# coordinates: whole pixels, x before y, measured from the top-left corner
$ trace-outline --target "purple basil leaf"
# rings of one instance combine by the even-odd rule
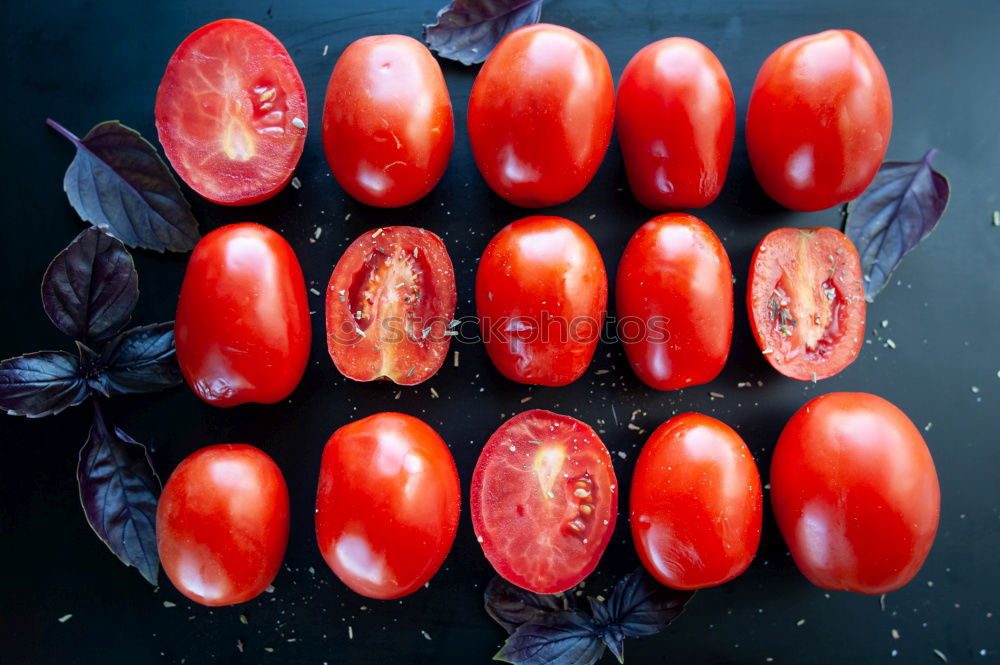
[[[888,282],[890,276],[905,254],[914,248],[935,228],[947,205],[950,189],[947,179],[930,166],[936,150],[931,149],[920,162],[887,162],[882,165],[870,185],[858,198],[847,205],[845,233],[855,245],[860,255],[866,298],[870,303]]]
[[[159,566],[155,528],[157,502],[161,489],[160,481],[154,471],[146,448],[122,431],[109,425],[95,399],[95,418],[87,440],[80,453],[77,473],[81,502],[89,524],[105,544],[127,565],[136,567],[146,580],[156,585]]]
[[[81,218],[115,236],[131,247],[142,247],[158,251],[190,251],[200,238],[197,222],[176,181],[152,145],[137,132],[114,121],[99,123],[81,139],[49,118],[47,123],[76,146],[77,152],[64,177],[64,188],[71,204]]]
[[[640,637],[655,634],[675,620],[681,613],[695,592],[675,590],[662,586],[643,569],[638,568],[616,584],[607,602],[611,625],[617,628],[625,637]]]
[[[424,25],[423,39],[441,57],[458,61],[466,65],[483,62],[502,39],[509,33],[521,27],[539,22],[543,0],[454,0],[438,11],[435,24]]]
[[[11,415],[19,415],[35,418],[56,414],[69,407],[79,404],[87,398],[90,392],[77,358],[68,353],[59,351],[42,351],[0,361],[0,408]]]
[[[122,329],[129,320],[138,300],[138,277],[131,256],[120,241],[95,228],[90,228],[80,233],[50,264],[43,278],[41,289],[43,308],[55,326],[61,331],[79,341],[98,341],[108,338]]]
[[[607,606],[604,602],[596,598],[588,596],[590,606],[595,625],[600,629],[600,635],[603,642],[620,663],[624,663],[624,634],[620,627],[614,624],[613,619]]]
[[[605,647],[598,630],[587,615],[578,611],[559,611],[540,614],[530,622],[522,624],[507,640],[493,659],[517,665],[593,665],[602,655]]]
[[[537,594],[512,584],[499,576],[495,576],[487,586],[484,594],[486,612],[510,634],[514,632],[519,626],[532,620],[541,613],[573,609],[572,597],[566,594],[559,595]]]
[[[179,384],[183,379],[175,355],[172,321],[129,329],[108,341],[103,348],[99,362],[100,373],[89,378],[92,387],[106,396],[121,394],[156,392]]]

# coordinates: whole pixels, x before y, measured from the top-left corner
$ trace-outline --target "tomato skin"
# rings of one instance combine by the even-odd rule
[[[221,606],[245,602],[257,596],[270,585],[279,571],[287,545],[289,530],[289,496],[283,475],[271,458],[258,448],[242,444],[223,444],[202,448],[184,459],[168,479],[158,503],[156,528],[159,557],[164,570],[178,591],[197,603],[208,606]]]
[[[739,435],[725,423],[702,414],[687,413],[671,418],[656,429],[644,445],[633,474],[630,498],[630,517],[633,540],[643,565],[662,584],[676,589],[693,590],[722,584],[742,574],[751,563],[760,541],[762,518],[762,499],[760,478],[751,453]]]
[[[934,540],[940,513],[940,491],[933,459],[919,431],[901,410],[882,398],[866,393],[831,393],[811,400],[792,417],[779,437],[771,465],[771,498],[777,523],[799,569],[814,584],[826,589],[878,594],[894,591],[911,581],[924,562]]]
[[[172,55],[158,89],[155,109],[157,133],[169,162],[188,185],[206,199],[222,205],[249,205],[271,198],[289,184],[303,149],[307,132],[308,114],[305,88],[291,57],[277,38],[260,25],[240,19],[222,19],[206,25],[187,36]]]
[[[746,125],[747,148],[754,173],[766,193],[783,206],[797,211],[817,211],[844,203],[859,196],[872,181],[885,156],[892,128],[892,104],[889,83],[882,65],[866,40],[850,30],[829,30],[824,32],[798,38],[780,47],[767,58],[757,76],[749,102]]]
[[[760,242],[753,255],[748,277],[747,298],[748,315],[756,341],[772,367],[789,378],[805,381],[827,378],[840,372],[856,359],[863,345],[866,310],[860,261],[856,248],[845,235],[833,228],[820,227],[808,229],[785,228],[772,231]]]
[[[547,24],[533,24],[511,32],[496,47],[483,65],[473,85],[468,108],[468,130],[475,161],[486,182],[499,196],[516,205],[524,207],[542,207],[565,202],[579,194],[594,176],[609,145],[614,119],[614,89],[610,69],[604,54],[596,44],[568,28]]]
[[[453,265],[443,241],[432,232],[416,227],[395,226],[374,229],[356,239],[338,261],[331,276],[326,297],[327,348],[334,363],[343,376],[359,381],[389,379],[400,385],[416,385],[433,376],[445,361],[449,347],[457,297]]]
[[[484,446],[476,465],[471,484],[470,509],[474,530],[485,555],[497,572],[509,582],[536,593],[557,593],[575,586],[594,570],[612,536],[617,518],[618,496],[617,481],[609,453],[598,435],[586,424],[574,418],[542,410],[529,410],[513,417],[499,427]]]
[[[700,42],[685,37],[670,37],[645,46],[628,63],[619,82],[616,103],[616,129],[622,151],[631,190],[642,205],[654,210],[704,207],[716,199],[725,181],[735,135],[735,100],[727,74],[716,56]]]
[[[734,317],[732,271],[727,253],[718,238],[704,222],[689,214],[671,213],[656,217],[640,227],[630,240],[619,264],[616,289],[617,311],[623,344],[630,363],[641,380],[651,387],[660,390],[671,390],[710,382],[721,372],[729,353]],[[632,319],[641,321],[641,330],[633,331]]]
[[[566,385],[580,377],[589,365],[599,338],[607,303],[607,275],[596,244],[583,228],[567,219],[549,216],[532,216],[515,221],[504,228],[489,243],[479,264],[476,280],[476,306],[488,354],[496,368],[509,379],[523,383],[550,386]]]
[[[322,457],[316,506],[316,533],[320,551],[333,572],[350,588],[363,596],[380,599],[398,598],[421,588],[441,566],[454,541],[460,510],[460,488],[456,467],[448,447],[436,432],[418,418],[398,413],[379,413],[338,428],[327,443]]]
[[[413,38],[401,35],[376,35],[362,38],[350,44],[337,61],[328,84],[323,112],[323,144],[330,168],[337,181],[351,196],[365,204],[381,207],[399,207],[415,202],[431,191],[443,175],[453,148],[454,130],[451,101],[440,66],[425,46]]]
[[[178,302],[175,326],[176,353],[185,381],[201,399],[216,406],[227,407],[249,402],[273,403],[285,398],[296,388],[305,370],[311,344],[311,327],[304,277],[291,246],[275,231],[253,223],[240,223],[221,227],[204,236],[195,248],[187,266]]]

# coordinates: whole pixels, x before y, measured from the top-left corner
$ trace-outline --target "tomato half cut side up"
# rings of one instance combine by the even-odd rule
[[[433,376],[445,361],[451,337],[457,333],[454,317],[457,297],[453,265],[442,240],[432,232],[414,227],[381,227],[365,233],[352,243],[338,262],[331,276],[326,296],[326,315],[328,351],[336,367],[344,376],[359,381],[389,379],[400,385],[415,385]]]
[[[155,110],[157,133],[170,164],[190,187],[211,202],[227,205],[246,205],[266,200],[280,191],[290,180],[304,148],[308,118],[306,94],[302,81],[288,52],[274,35],[255,23],[238,19],[223,19],[204,26],[185,38],[171,57],[158,89]]]
[[[594,570],[614,531],[617,511],[617,482],[608,451],[592,428],[577,419],[542,410],[531,410],[510,418],[492,435],[482,451],[472,478],[470,507],[474,530],[486,556],[498,573],[510,582],[536,593],[557,593],[573,587]]]
[[[752,329],[758,344],[771,365],[785,376],[803,381],[827,378],[838,373],[854,361],[862,347],[866,312],[860,261],[856,248],[843,233],[828,227],[806,229],[782,228],[769,233],[758,246],[751,261],[748,283],[747,305]]]

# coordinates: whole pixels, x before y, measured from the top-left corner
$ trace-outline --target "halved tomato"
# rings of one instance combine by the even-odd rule
[[[752,258],[748,281],[747,305],[751,326],[758,344],[772,366],[787,377],[802,380],[817,380],[835,375],[855,360],[862,346],[866,311],[860,262],[856,248],[843,233],[828,227],[806,229],[782,228],[769,233],[758,246]]]
[[[224,19],[207,24],[187,37],[172,55],[158,89],[155,112],[158,135],[168,160],[183,180],[198,193],[213,202],[228,205],[247,205],[270,198],[289,182],[303,150],[308,120],[306,94],[301,78],[289,54],[275,36],[258,24],[238,19]]]
[[[349,378],[359,381],[387,378],[400,385],[415,385],[433,376],[444,362],[453,330],[457,297],[453,265],[442,240],[432,232],[420,228],[400,226],[379,228],[362,235],[351,244],[338,262],[331,276],[326,297],[327,344],[330,355],[339,371]]]
[[[542,410],[531,410],[517,415],[501,425],[484,447],[472,477],[470,508],[474,530],[487,558],[499,574],[512,583],[536,593],[557,593],[573,587],[594,570],[613,533],[617,512],[617,481],[608,451],[592,428],[577,419]]]

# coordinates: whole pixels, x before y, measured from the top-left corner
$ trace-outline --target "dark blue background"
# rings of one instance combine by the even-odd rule
[[[628,663],[935,663],[937,648],[953,663],[1000,662],[999,492],[1000,448],[1000,229],[992,225],[992,212],[1000,207],[1000,3],[989,0],[956,3],[854,0],[827,2],[674,1],[640,3],[552,0],[542,18],[577,29],[604,48],[616,79],[631,56],[644,44],[668,35],[694,36],[716,52],[732,79],[740,120],[729,179],[718,202],[699,213],[719,234],[732,258],[738,297],[732,356],[722,375],[709,386],[656,394],[634,378],[619,347],[600,347],[586,376],[568,388],[542,389],[516,385],[497,375],[480,346],[459,347],[461,361],[415,389],[346,382],[326,356],[322,316],[314,316],[313,358],[301,386],[285,404],[219,410],[202,404],[184,387],[159,396],[116,399],[108,412],[128,433],[148,444],[163,479],[184,456],[204,445],[235,440],[255,444],[273,456],[286,474],[293,506],[289,551],[272,593],[237,608],[208,609],[188,603],[164,578],[156,591],[114,558],[92,533],[82,516],[74,478],[76,458],[91,417],[86,407],[37,422],[0,415],[0,661],[8,663],[468,663],[489,661],[504,637],[482,609],[481,591],[493,573],[474,539],[465,504],[455,547],[428,589],[391,603],[367,600],[347,590],[323,564],[313,536],[313,500],[322,446],[337,426],[379,410],[398,409],[426,419],[451,444],[466,493],[480,446],[504,419],[528,406],[576,415],[601,430],[623,487],[617,533],[586,590],[598,593],[637,563],[624,517],[631,469],[646,434],[673,413],[695,409],[721,418],[743,434],[766,478],[771,449],[786,419],[809,398],[835,389],[871,391],[897,403],[925,432],[941,476],[942,512],[938,538],[922,571],[908,587],[885,598],[825,592],[810,585],[796,570],[768,513],[759,555],[745,576],[696,596],[685,615],[663,634],[626,644]],[[298,252],[308,281],[321,291],[347,241],[380,224],[420,224],[443,236],[456,265],[460,315],[471,315],[475,263],[492,234],[524,213],[493,196],[474,169],[465,130],[465,108],[476,69],[443,63],[456,114],[456,148],[444,180],[426,199],[405,209],[381,212],[350,201],[331,179],[321,150],[320,113],[326,82],[337,55],[356,37],[392,31],[417,36],[443,0],[412,2],[29,2],[17,0],[0,8],[4,43],[0,105],[4,207],[0,230],[0,357],[68,345],[41,311],[37,287],[47,263],[82,227],[60,190],[73,148],[43,124],[48,115],[80,134],[99,121],[117,118],[156,141],[152,110],[158,82],[172,50],[190,31],[213,19],[235,15],[259,22],[283,41],[298,65],[311,101],[311,130],[297,174],[303,185],[252,208],[225,209],[190,196],[203,231],[234,221],[258,221],[281,231]],[[906,259],[868,313],[870,342],[848,370],[815,386],[782,378],[769,368],[752,340],[741,303],[750,253],[764,233],[781,226],[839,225],[839,209],[802,215],[779,209],[760,192],[747,163],[742,120],[756,69],[773,49],[792,38],[831,27],[854,28],[869,40],[887,71],[893,89],[894,123],[889,159],[916,160],[937,146],[936,166],[952,180],[952,201],[938,230]],[[582,223],[596,238],[612,276],[629,235],[651,215],[632,200],[615,142],[596,178],[578,199],[550,210]],[[187,256],[135,251],[142,295],[135,319],[142,323],[171,319]],[[318,225],[324,230],[319,242],[307,242]]]

